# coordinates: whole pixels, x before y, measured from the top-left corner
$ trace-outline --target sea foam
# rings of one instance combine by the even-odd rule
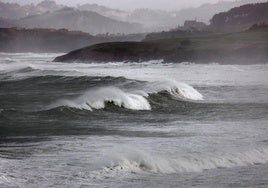
[[[67,106],[73,108],[82,109],[92,111],[95,109],[101,109],[105,108],[107,103],[113,104],[113,105],[124,108],[134,110],[151,110],[151,106],[147,99],[151,94],[160,93],[158,92],[165,91],[171,95],[181,100],[203,100],[203,96],[196,90],[192,87],[184,83],[178,83],[174,81],[172,82],[158,82],[148,83],[140,89],[133,89],[130,91],[125,91],[122,89],[115,87],[103,87],[96,89],[92,89],[87,91],[83,94],[75,99],[69,100],[60,100],[49,106],[49,108],[54,108],[62,106]]]
[[[259,164],[264,164],[268,162],[268,150],[264,148],[259,148],[253,150],[241,152],[237,152],[218,155],[213,154],[209,155],[202,155],[196,156],[192,155],[175,158],[171,158],[170,156],[159,156],[147,153],[148,152],[140,151],[130,152],[129,155],[124,155],[119,158],[117,162],[112,162],[110,166],[105,167],[98,171],[94,171],[91,175],[98,178],[105,177],[113,177],[121,174],[130,173],[152,173],[171,174],[189,172],[201,172],[205,170],[220,168],[229,168],[240,167]]]
[[[105,108],[106,103],[111,103],[119,107],[122,107],[127,109],[136,110],[150,110],[151,108],[150,104],[149,103],[143,96],[126,92],[118,88],[114,87],[105,87],[95,90],[90,90],[86,92],[81,96],[73,100],[62,100],[57,102],[54,106],[54,107],[61,106],[67,106],[75,108],[88,110],[92,111],[94,109],[101,109]]]

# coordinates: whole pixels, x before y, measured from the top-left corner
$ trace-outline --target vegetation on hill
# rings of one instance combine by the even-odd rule
[[[211,18],[211,23],[210,27],[215,31],[228,32],[232,32],[246,30],[250,28],[253,24],[258,24],[263,22],[267,22],[268,24],[268,2],[264,3],[249,4],[238,7],[232,9],[227,12],[224,12],[214,15],[212,19]]]
[[[254,63],[268,63],[268,29],[262,29],[260,30],[255,30],[237,33],[219,34],[211,34],[203,36],[191,36],[187,38],[183,37],[144,41],[140,42],[119,42],[99,44],[77,50],[56,58],[55,61],[68,62],[76,61],[89,62],[111,62],[115,61],[130,62],[139,62],[158,59],[163,59],[164,62],[189,62],[206,63],[210,62],[227,63],[237,63],[241,64]]]

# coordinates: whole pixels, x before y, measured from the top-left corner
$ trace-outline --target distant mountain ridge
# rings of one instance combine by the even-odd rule
[[[65,6],[57,4],[54,0],[45,0],[37,4],[21,5],[14,3],[4,3],[0,1],[0,27],[8,27],[45,28],[53,28],[58,29],[65,28],[71,30],[79,30],[93,34],[118,33],[123,33],[127,34],[131,33],[152,32],[167,31],[176,28],[184,23],[185,20],[195,20],[204,22],[208,24],[211,18],[218,13],[227,11],[234,7],[240,6],[249,3],[262,2],[266,0],[241,0],[233,2],[227,1],[223,1],[213,4],[206,4],[199,6],[201,7],[184,9],[179,11],[169,11],[146,9],[139,9],[132,11],[127,11],[115,9],[95,4],[89,4],[77,5],[77,7],[68,8],[64,8]]]
[[[54,2],[55,1],[48,0],[44,0],[36,5],[32,4],[24,5],[20,5],[16,3],[4,3],[0,1],[0,16],[1,18],[10,19],[19,19],[27,16],[34,15],[42,14],[49,11],[54,11],[60,9],[64,7],[63,5],[59,5]]]
[[[177,19],[175,14],[172,12],[165,11],[161,10],[143,9],[136,9],[128,15],[125,19],[129,22],[134,22],[142,24],[147,30],[147,31],[151,32],[154,31],[167,30],[174,27],[175,25],[176,27],[179,23]]]
[[[267,0],[239,0],[235,1],[221,1],[217,3],[209,4],[211,3],[204,4],[198,7],[194,8],[190,8],[184,9],[177,11],[168,11],[148,9],[138,9],[129,12],[120,10],[112,9],[107,7],[94,4],[86,4],[77,7],[82,10],[86,10],[95,11],[102,15],[122,21],[129,22],[133,22],[137,23],[142,24],[147,32],[152,32],[157,31],[168,30],[176,27],[183,24],[185,20],[193,20],[197,19],[199,21],[205,22],[206,24],[210,24],[210,19],[216,14],[222,12],[228,11],[232,8],[251,3],[264,2]]]
[[[83,10],[96,12],[104,16],[121,21],[132,23],[138,23],[142,25],[145,29],[148,32],[156,30],[163,30],[168,29],[177,25],[177,21],[174,14],[171,12],[164,11],[160,10],[144,9],[136,9],[133,11],[126,11],[107,7],[96,4],[86,4],[82,5],[78,5],[77,8],[79,10]]]
[[[41,15],[36,15],[23,18],[17,21],[17,25],[20,27],[31,28],[52,28],[59,29],[64,28],[70,30],[77,30],[93,34],[117,33],[123,33],[127,34],[140,32],[142,30],[142,26],[138,24],[124,22],[115,20],[101,15],[95,12],[86,11],[82,11],[72,8],[66,8],[68,7],[52,12],[48,12]]]
[[[136,33],[144,31],[143,27],[139,24],[134,23],[130,23],[114,19],[110,14],[113,13],[123,13],[123,11],[110,9],[103,6],[86,4],[77,8],[66,7],[57,4],[53,1],[49,0],[45,0],[36,5],[33,4],[21,6],[21,5],[14,3],[4,3],[0,1],[0,27],[9,28],[7,27],[35,28],[50,28],[59,29],[78,30],[89,33],[94,35],[99,34],[118,34],[116,33],[125,34]],[[102,15],[97,12],[104,12],[107,11],[107,16]]]
[[[79,10],[84,11],[88,11],[97,12],[97,13],[106,17],[107,17],[118,20],[119,21],[126,21],[126,17],[131,13],[129,12],[117,9],[108,8],[108,7],[96,4],[92,4],[86,3],[88,4],[78,5],[76,8]]]

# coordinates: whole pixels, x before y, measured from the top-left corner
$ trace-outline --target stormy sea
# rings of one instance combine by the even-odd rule
[[[160,60],[137,63],[69,63],[51,62],[59,54],[9,53],[0,53],[0,187],[21,187],[25,188],[48,187],[154,187],[268,187],[268,64],[258,65],[222,65],[215,63],[200,64],[190,63],[164,63]]]

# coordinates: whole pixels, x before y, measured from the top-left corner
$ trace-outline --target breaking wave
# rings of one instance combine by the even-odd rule
[[[136,110],[149,110],[151,109],[150,105],[146,99],[143,96],[135,94],[125,92],[115,87],[108,87],[104,88],[99,88],[101,89],[87,91],[86,93],[79,97],[73,100],[62,100],[56,103],[53,107],[66,106],[75,108],[79,109],[83,109],[92,111],[94,109],[103,109],[107,103],[111,103],[117,106],[129,109]]]
[[[99,171],[95,171],[93,174],[94,177],[111,176],[112,177],[125,172],[133,172],[137,173],[141,172],[156,173],[169,174],[189,172],[201,172],[205,170],[220,168],[229,168],[240,167],[259,164],[264,164],[268,162],[268,149],[260,148],[249,151],[220,155],[196,156],[188,156],[176,158],[163,157],[151,155],[145,152],[134,152],[130,155],[119,159],[117,163],[113,163],[109,166],[105,167]]]
[[[191,86],[185,83],[178,82],[171,80],[166,80],[168,81],[163,81],[159,82],[159,81],[148,83],[143,89],[147,94],[144,95],[147,96],[150,94],[156,94],[162,91],[166,91],[167,92],[173,96],[180,99],[189,100],[203,100],[203,97],[201,93],[200,93],[195,89]]]
[[[155,82],[146,84],[142,89],[127,91],[125,91],[116,87],[103,87],[98,89],[86,91],[84,94],[72,100],[61,100],[49,106],[49,109],[56,108],[62,106],[86,110],[93,111],[93,109],[101,109],[105,108],[107,104],[111,104],[120,107],[133,110],[151,110],[151,106],[148,100],[151,94],[157,94],[160,92],[167,92],[174,97],[181,100],[203,100],[203,96],[196,90],[192,87],[184,83],[179,83],[172,81],[174,82]]]

